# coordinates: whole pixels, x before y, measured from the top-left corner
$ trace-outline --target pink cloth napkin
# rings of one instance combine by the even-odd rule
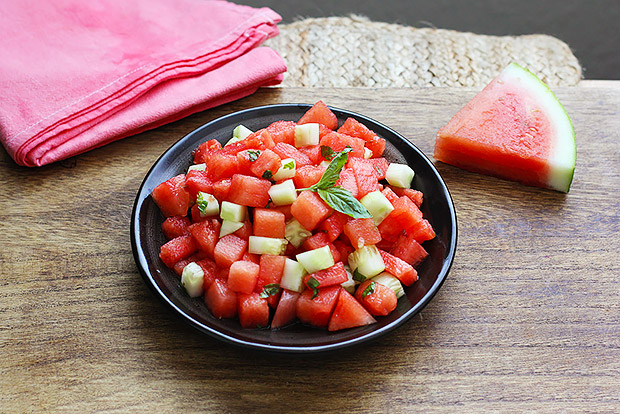
[[[193,113],[249,95],[261,86],[274,85],[280,82],[286,67],[281,57],[270,48],[256,46],[279,33],[276,24],[282,18],[268,7],[258,9],[222,1],[194,0],[21,0],[4,2],[0,18],[0,139],[9,154],[20,165],[39,166],[63,159],[178,119]]]

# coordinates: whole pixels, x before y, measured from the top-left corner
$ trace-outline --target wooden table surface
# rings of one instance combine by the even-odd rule
[[[360,348],[325,356],[272,356],[243,351],[199,334],[172,315],[148,289],[135,267],[130,244],[129,223],[135,195],[148,169],[171,144],[192,130],[216,117],[244,108],[273,103],[326,101],[330,105],[365,114],[399,131],[431,157],[436,131],[477,92],[472,89],[264,89],[252,96],[112,144],[54,165],[33,169],[19,167],[0,149],[0,223],[0,412],[172,411],[251,412],[524,412],[620,412],[620,87],[614,82],[587,82],[586,86],[555,90],[573,120],[577,138],[578,156],[574,182],[568,195],[527,187],[437,164],[452,194],[458,215],[459,243],[454,265],[440,292],[422,312],[396,331]]]

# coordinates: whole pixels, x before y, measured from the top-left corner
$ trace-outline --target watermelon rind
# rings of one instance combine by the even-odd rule
[[[549,87],[530,71],[513,62],[497,78],[505,82],[522,82],[540,107],[547,115],[556,129],[552,151],[548,158],[549,172],[547,183],[548,187],[563,192],[568,192],[573,179],[576,162],[576,143],[574,129],[568,114],[563,106]]]

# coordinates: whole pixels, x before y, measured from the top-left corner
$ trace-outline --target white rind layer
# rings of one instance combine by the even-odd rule
[[[576,162],[576,144],[574,130],[568,114],[551,90],[544,83],[528,70],[523,68],[516,63],[512,63],[496,78],[508,84],[520,85],[530,93],[533,100],[540,109],[549,116],[552,125],[555,129],[555,134],[548,162],[550,167],[548,182],[549,187],[562,192],[568,192],[572,181]]]

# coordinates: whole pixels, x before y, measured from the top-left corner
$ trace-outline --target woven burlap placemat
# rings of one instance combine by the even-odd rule
[[[281,86],[310,87],[402,87],[425,86],[467,86],[476,87],[485,85],[491,80],[506,66],[513,61],[529,69],[550,86],[568,86],[577,84],[582,76],[581,66],[567,44],[554,37],[540,34],[517,36],[491,36],[441,29],[412,27],[371,21],[365,17],[351,16],[345,17],[310,18],[279,26],[281,34],[265,43],[281,54],[289,67]]]

